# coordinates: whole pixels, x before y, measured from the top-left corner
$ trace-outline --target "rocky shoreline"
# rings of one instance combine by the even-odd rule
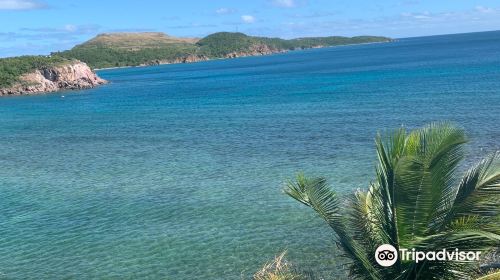
[[[253,45],[249,51],[233,52],[228,54],[223,57],[219,58],[211,58],[205,55],[190,55],[172,60],[154,60],[150,62],[142,64],[138,67],[159,65],[167,64],[171,64],[190,63],[220,59],[227,59],[243,57],[268,55],[273,54],[287,52],[287,50],[277,49],[271,48],[266,45]],[[95,70],[113,69],[115,68],[104,68],[102,69],[97,69]],[[117,68],[124,68],[122,67],[114,67]]]
[[[87,64],[79,61],[74,61],[69,63],[58,66],[40,68],[30,73],[27,73],[21,76],[19,82],[7,88],[0,88],[0,96],[17,95],[28,95],[41,94],[50,92],[54,92],[62,90],[75,90],[92,88],[107,83],[107,82],[96,75]]]
[[[17,95],[33,95],[59,91],[62,90],[76,90],[93,88],[108,82],[102,79],[85,63],[77,60],[72,61],[59,66],[45,67],[41,68],[29,73],[24,74],[19,78],[20,82],[6,88],[0,88],[0,96]],[[259,44],[251,46],[249,50],[229,53],[222,57],[218,58],[214,58],[199,54],[193,54],[171,60],[155,60],[136,66],[132,66],[105,68],[94,70],[102,70],[107,69],[148,66],[169,64],[191,63],[219,59],[229,59],[243,57],[268,55],[288,52],[289,50],[274,48],[264,44]],[[325,46],[316,46],[312,48],[321,48]]]
[[[141,67],[154,66],[159,65],[174,64],[191,63],[214,60],[227,59],[237,58],[244,57],[261,56],[282,53],[286,53],[292,51],[302,50],[309,49],[316,49],[332,47],[348,46],[352,44],[346,44],[348,45],[332,46],[326,46],[320,45],[309,48],[300,48],[291,50],[283,49],[271,48],[267,45],[256,45],[252,46],[250,51],[233,52],[226,55],[222,57],[214,58],[209,57],[205,55],[190,55],[172,60],[155,60],[135,66],[121,66],[115,67],[97,68],[94,70],[105,70],[126,68]],[[363,43],[353,44],[353,45],[376,44],[386,42],[372,42],[368,43]]]

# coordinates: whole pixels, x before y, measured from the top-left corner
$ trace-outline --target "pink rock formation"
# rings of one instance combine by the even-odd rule
[[[230,53],[225,56],[227,58],[234,58],[250,56],[254,56],[267,55],[277,53],[286,52],[286,50],[279,49],[273,48],[267,45],[254,45],[250,47],[249,51],[235,52]]]
[[[25,74],[19,79],[22,81],[8,88],[0,89],[0,96],[7,95],[22,95],[37,94],[57,91],[62,90],[71,90],[92,88],[99,85],[107,83],[108,82],[100,78],[84,63],[76,60],[74,63],[62,65],[62,66],[43,68],[30,73]]]

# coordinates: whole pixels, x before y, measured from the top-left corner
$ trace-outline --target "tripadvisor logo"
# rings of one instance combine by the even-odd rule
[[[453,250],[444,249],[437,251],[419,251],[414,248],[410,250],[402,248],[399,249],[399,254],[394,246],[387,244],[383,244],[376,249],[375,258],[378,264],[385,267],[389,267],[395,264],[399,257],[403,261],[413,261],[417,263],[423,261],[479,261],[481,252],[479,251],[459,251],[457,247]]]
[[[391,266],[396,262],[398,258],[398,253],[394,246],[387,244],[385,244],[378,247],[375,253],[375,258],[378,264],[382,266],[387,267]]]

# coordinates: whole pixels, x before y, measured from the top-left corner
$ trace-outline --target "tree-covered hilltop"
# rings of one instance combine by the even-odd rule
[[[387,42],[392,40],[386,37],[376,36],[358,36],[352,37],[332,36],[327,37],[320,37],[300,38],[289,40],[292,43],[294,48],[310,48],[320,46],[336,46],[340,45],[361,44],[368,43]]]
[[[351,37],[323,37],[301,38],[289,40],[273,38],[248,36],[242,33],[218,32],[199,40],[194,38],[180,38],[172,37],[162,33],[116,33],[102,34],[67,51],[54,53],[55,55],[67,58],[75,58],[85,62],[93,68],[100,68],[145,65],[164,63],[171,63],[252,55],[259,55],[298,49],[378,42],[389,42],[391,38],[369,36]]]
[[[24,74],[29,73],[35,70],[35,69],[39,69],[56,66],[72,62],[71,60],[58,56],[19,56],[21,57],[3,58],[0,59],[0,88],[3,88],[11,86],[20,81],[20,77]]]
[[[251,46],[261,43],[254,37],[248,36],[242,33],[219,32],[210,35],[198,41],[196,44],[199,48],[199,52],[209,57],[216,58],[223,57],[228,54],[232,52],[239,52],[249,50]]]
[[[160,47],[136,49],[128,49],[100,46],[93,46],[79,45],[70,50],[52,54],[54,55],[69,58],[76,58],[87,63],[87,64],[93,68],[104,68],[115,67],[134,66],[152,64],[156,61],[173,61],[179,58],[188,56],[193,53],[196,53],[197,49],[194,44],[172,44],[167,47],[164,46]]]
[[[284,51],[317,47],[323,47],[343,45],[380,42],[388,42],[392,39],[385,37],[369,36],[347,37],[336,36],[326,37],[317,37],[301,38],[286,40],[287,39],[249,36],[242,33],[220,32],[208,36],[197,42],[201,52],[210,57],[223,57],[231,53],[249,51],[252,47],[259,46],[266,46],[272,50]]]
[[[198,39],[172,37],[163,33],[153,32],[144,32],[140,33],[109,33],[101,34],[88,41],[76,46],[70,50],[52,54],[67,58],[75,58],[86,63],[93,68],[101,68],[145,65],[158,60],[165,61],[175,60],[177,58],[186,56],[196,52],[197,48],[195,44]]]

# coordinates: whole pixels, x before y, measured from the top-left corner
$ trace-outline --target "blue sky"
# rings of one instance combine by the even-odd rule
[[[217,31],[238,31],[253,35],[269,36],[287,38],[298,37],[340,35],[348,36],[363,35],[382,35],[397,38],[441,34],[493,30],[500,30],[500,0],[345,0],[249,0],[241,1],[217,0],[205,1],[183,0],[170,1],[150,0],[87,0],[81,1],[63,0],[0,0],[0,57],[28,54],[47,54],[52,51],[68,49],[102,32],[143,31],[160,31],[174,36],[193,37],[201,37]]]

